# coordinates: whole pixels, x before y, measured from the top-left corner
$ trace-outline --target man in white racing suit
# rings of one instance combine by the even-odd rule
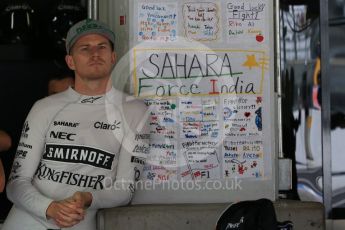
[[[146,108],[140,100],[126,100],[126,95],[111,86],[111,72],[116,60],[114,49],[114,33],[103,23],[95,20],[87,19],[77,23],[69,30],[66,40],[66,63],[75,73],[75,87],[62,92],[37,101],[29,113],[24,125],[7,187],[7,195],[14,204],[1,230],[34,230],[59,229],[96,230],[96,213],[98,209],[128,204],[132,198],[135,180],[140,176],[148,149],[148,135],[144,134],[146,129],[146,123],[143,118]]]

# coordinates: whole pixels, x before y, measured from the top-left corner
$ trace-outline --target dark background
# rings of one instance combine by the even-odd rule
[[[18,143],[23,123],[34,102],[47,95],[47,85],[49,77],[56,75],[62,69],[67,68],[64,61],[65,52],[64,47],[64,40],[65,34],[71,25],[87,16],[85,4],[86,0],[8,0],[6,1],[0,1],[0,115],[0,128],[8,133],[12,139],[12,146],[9,151],[0,153],[1,158],[5,169],[6,178],[8,178]],[[0,194],[0,223],[4,221],[12,205],[12,203],[7,199],[5,191]],[[11,14],[13,14],[14,21],[11,21]],[[29,23],[27,20],[28,15],[30,19]]]

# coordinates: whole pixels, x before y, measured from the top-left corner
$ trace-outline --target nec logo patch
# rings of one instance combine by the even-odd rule
[[[57,131],[58,132],[52,131],[50,133],[50,138],[65,140],[73,141],[75,140],[74,137],[76,134],[63,132]]]

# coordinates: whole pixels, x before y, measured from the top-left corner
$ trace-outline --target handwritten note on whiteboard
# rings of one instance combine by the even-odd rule
[[[225,140],[223,146],[223,174],[225,178],[258,178],[262,177],[264,172],[263,153],[262,145],[263,143],[261,139],[253,140],[247,140],[244,139],[240,140]]]
[[[253,0],[249,1],[243,0],[239,0],[235,1],[228,1],[226,5],[226,15],[227,21],[225,25],[227,25],[227,38],[228,42],[240,41],[242,43],[244,42],[258,44],[266,43],[268,36],[268,21],[267,12],[268,8],[265,0]]]
[[[150,145],[150,153],[146,160],[146,164],[143,171],[144,175],[142,180],[149,181],[165,181],[178,180],[177,174],[178,166],[177,158],[179,154],[176,141],[154,139]]]
[[[178,137],[176,123],[177,125],[177,114],[176,105],[173,100],[160,100],[147,100],[146,103],[149,108],[150,118],[149,122],[150,126],[150,134],[151,138],[174,139]]]
[[[138,4],[138,41],[150,41],[169,42],[177,40],[177,21],[178,17],[177,10],[177,3],[145,3],[147,2]]]
[[[220,173],[220,167],[219,148],[217,148],[218,142],[214,141],[199,140],[195,141],[187,140],[183,140],[181,144],[180,163],[179,161],[180,176],[179,174],[181,180],[201,180],[221,178]]]
[[[223,127],[225,137],[250,137],[261,136],[262,128],[262,105],[263,101],[261,96],[254,97],[252,96],[250,97],[240,96],[236,98],[224,98],[223,105],[223,110],[224,125]]]
[[[183,6],[183,20],[184,24],[185,36],[189,39],[199,41],[212,41],[220,39],[220,24],[219,26],[220,20],[219,7],[217,3],[203,2],[198,3],[185,3]]]

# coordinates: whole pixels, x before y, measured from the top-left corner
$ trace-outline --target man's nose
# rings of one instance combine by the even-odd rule
[[[96,46],[94,46],[90,48],[90,54],[93,56],[98,56],[100,52],[100,47]]]

